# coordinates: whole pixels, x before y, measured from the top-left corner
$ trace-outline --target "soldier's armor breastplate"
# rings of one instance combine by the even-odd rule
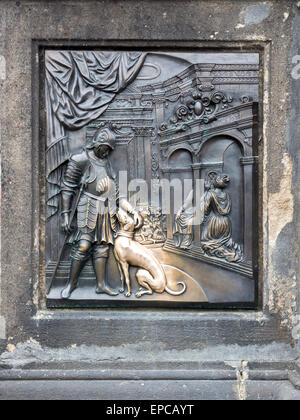
[[[98,183],[105,179],[108,176],[106,168],[106,162],[101,163],[96,165],[94,162],[91,162],[90,166],[87,170],[88,172],[87,177],[88,177],[85,189],[87,192],[96,196],[100,196],[103,194],[97,191],[97,187]]]
[[[84,174],[85,186],[78,205],[77,216],[78,228],[85,233],[90,233],[96,228],[98,217],[104,215],[104,209],[107,205],[107,193],[104,193],[97,191],[97,187],[101,181],[108,177],[107,166],[107,160],[97,160],[88,155],[89,159],[89,162]],[[109,178],[111,183],[113,181]]]

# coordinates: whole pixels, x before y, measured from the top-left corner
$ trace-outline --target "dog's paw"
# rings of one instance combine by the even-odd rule
[[[124,291],[124,288],[123,288],[119,289],[119,291],[120,293],[124,293],[125,289]]]
[[[126,297],[130,297],[131,296],[131,292],[127,292],[125,295]]]
[[[139,298],[143,295],[139,292],[138,293],[137,292],[135,296],[138,298]]]

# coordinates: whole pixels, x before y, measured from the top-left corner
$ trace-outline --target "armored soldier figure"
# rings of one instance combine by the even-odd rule
[[[115,149],[115,135],[108,129],[100,129],[96,133],[91,143],[79,154],[73,155],[70,159],[63,177],[62,190],[62,227],[65,233],[71,233],[70,216],[73,198],[79,188],[81,193],[77,209],[77,225],[75,231],[71,235],[70,240],[72,244],[70,277],[67,285],[61,293],[63,299],[68,299],[77,287],[79,276],[88,258],[92,256],[93,265],[97,281],[96,294],[104,293],[113,296],[118,295],[106,285],[106,268],[110,245],[114,244],[114,234],[117,224],[116,217],[117,205],[133,216],[137,228],[143,223],[139,214],[126,199],[120,196],[116,184],[116,178],[108,158],[109,153]]]

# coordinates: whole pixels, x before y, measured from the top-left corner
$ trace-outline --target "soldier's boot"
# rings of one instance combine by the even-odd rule
[[[70,275],[69,281],[67,285],[63,290],[61,294],[62,299],[69,299],[73,291],[77,288],[78,284],[78,280],[85,263],[85,261],[73,259],[72,260]]]
[[[64,299],[69,299],[72,293],[77,287],[80,274],[86,262],[90,252],[92,244],[88,241],[84,240],[80,240],[79,243],[73,246],[71,254],[71,267],[69,281],[66,287],[62,290],[61,297]]]
[[[107,258],[93,258],[93,262],[94,268],[96,274],[97,282],[97,286],[96,293],[99,294],[106,294],[112,296],[116,296],[119,294],[118,293],[111,290],[106,284],[106,272]]]

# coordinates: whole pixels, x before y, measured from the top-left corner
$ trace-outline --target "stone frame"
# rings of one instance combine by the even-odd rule
[[[226,40],[188,41],[190,35],[181,33],[181,41],[176,40],[176,46],[234,50],[259,51],[261,55],[261,105],[260,114],[264,121],[259,133],[267,140],[260,143],[262,159],[259,163],[260,182],[259,195],[261,204],[259,213],[260,247],[264,252],[259,261],[260,285],[259,307],[257,311],[225,311],[132,309],[85,311],[45,310],[44,287],[40,279],[45,275],[42,268],[43,232],[43,197],[39,194],[44,190],[43,165],[43,146],[40,119],[44,119],[44,110],[39,92],[41,63],[39,59],[39,48],[71,46],[81,47],[110,45],[125,46],[131,45],[144,46],[155,45],[171,47],[173,41],[169,34],[162,34],[165,41],[151,40],[145,42],[143,32],[139,41],[109,40],[105,30],[101,32],[102,40],[80,41],[59,40],[42,41],[43,30],[41,26],[32,36],[26,39],[30,45],[30,60],[26,55],[26,76],[31,75],[32,85],[22,77],[10,76],[4,91],[4,96],[9,94],[17,99],[16,110],[28,106],[18,126],[14,125],[17,114],[6,113],[12,104],[1,99],[4,111],[2,139],[3,191],[2,216],[7,222],[2,225],[2,300],[0,310],[6,321],[7,339],[0,341],[0,389],[8,388],[18,378],[15,397],[18,389],[22,391],[22,381],[29,382],[34,379],[47,380],[69,379],[76,395],[86,397],[95,395],[89,386],[84,392],[78,380],[94,380],[104,396],[108,396],[116,384],[128,379],[131,384],[124,392],[126,397],[132,398],[144,380],[148,385],[142,395],[157,398],[150,385],[158,381],[170,384],[169,392],[179,399],[186,395],[180,386],[186,382],[191,397],[208,398],[213,396],[244,399],[245,391],[249,398],[258,398],[259,394],[266,397],[284,398],[288,389],[293,394],[291,383],[299,385],[295,362],[300,353],[292,336],[294,306],[300,289],[285,284],[286,268],[278,268],[271,260],[287,243],[286,232],[279,231],[277,237],[268,240],[266,225],[268,218],[267,210],[274,218],[274,213],[267,199],[270,190],[276,195],[279,183],[272,160],[279,165],[282,157],[287,177],[292,177],[289,160],[275,144],[272,156],[269,143],[275,118],[270,112],[267,98],[269,94],[279,100],[281,93],[271,56],[275,35],[272,28],[263,38],[259,35],[245,41],[239,40],[248,37],[247,29],[242,31],[239,39]],[[25,105],[13,84],[18,80],[25,85]],[[25,129],[27,143],[22,151],[21,128]],[[211,359],[205,347],[220,355],[220,359]],[[53,361],[52,347],[60,350],[60,357]],[[149,363],[147,357],[155,348],[155,363]],[[10,148],[11,136],[17,134],[15,150]],[[19,238],[20,247],[15,249],[10,237]],[[68,396],[68,384],[62,381],[62,393]],[[86,356],[83,362],[81,352],[71,345],[82,346]],[[16,221],[24,228],[21,236],[16,231]],[[288,124],[287,111],[281,118],[285,128]],[[123,347],[130,366],[122,361]],[[143,352],[144,356],[135,361],[135,352]],[[271,93],[270,78],[278,90]],[[262,175],[264,167],[270,168],[268,177]],[[296,221],[291,219],[291,229],[297,231]],[[295,96],[299,90],[295,84],[294,105],[298,106]],[[275,13],[279,14],[282,6],[274,6]],[[159,397],[168,395],[167,390],[163,388]],[[234,353],[226,362],[228,349]],[[294,194],[297,206],[297,193],[292,188],[290,195]],[[24,181],[23,188],[15,184],[20,180]],[[127,37],[135,39],[134,29]],[[16,362],[26,370],[15,369]],[[292,9],[291,1],[284,1],[286,5]],[[291,120],[290,131],[297,123]],[[12,208],[11,201],[14,197],[16,205]],[[103,349],[102,355],[97,354],[97,349]],[[34,362],[34,366],[28,369],[29,362]],[[19,41],[17,54],[23,44]],[[293,266],[298,263],[294,255]],[[268,359],[272,351],[276,356]],[[38,362],[42,354],[44,362]],[[207,35],[202,32],[201,36],[206,39]],[[26,207],[33,210],[26,213]],[[11,58],[7,48],[5,53]],[[27,121],[32,117],[32,125]],[[274,205],[276,196],[272,195]]]

